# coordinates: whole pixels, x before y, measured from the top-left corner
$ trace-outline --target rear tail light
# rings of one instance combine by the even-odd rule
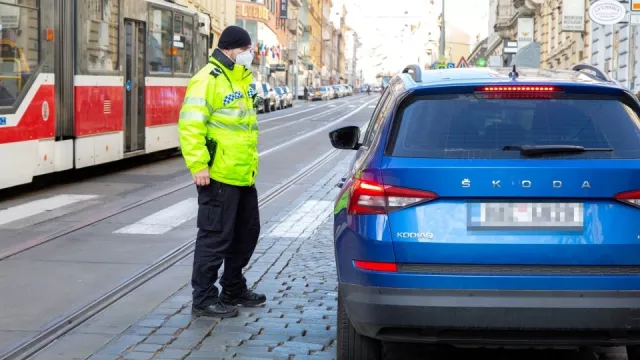
[[[355,260],[354,263],[357,268],[364,270],[383,272],[397,272],[398,268],[396,263],[378,262],[374,262]]]
[[[640,190],[633,190],[635,191],[631,191],[619,193],[615,195],[615,199],[622,202],[638,207],[640,207]]]
[[[348,213],[352,215],[377,214],[385,214],[389,212],[436,199],[437,194],[427,191],[403,188],[385,185],[365,180],[355,179],[352,185]]]
[[[553,86],[537,86],[517,85],[515,86],[503,85],[497,86],[484,86],[476,89],[476,96],[486,98],[495,98],[499,99],[506,98],[529,99],[551,98],[555,95],[561,92],[560,88]]]

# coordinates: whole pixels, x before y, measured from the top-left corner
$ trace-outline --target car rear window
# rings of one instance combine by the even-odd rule
[[[396,116],[396,122],[390,145],[392,157],[500,159],[520,158],[519,152],[501,150],[508,145],[574,145],[592,148],[613,148],[614,152],[595,152],[567,155],[565,159],[620,158],[640,158],[640,118],[631,108],[615,99],[477,99],[472,96],[461,95],[442,97],[419,97],[412,99],[400,109]],[[551,155],[554,159],[563,157]]]

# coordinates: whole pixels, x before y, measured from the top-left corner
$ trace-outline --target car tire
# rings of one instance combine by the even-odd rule
[[[338,324],[337,335],[337,360],[381,360],[382,356],[382,346],[381,341],[363,336],[356,331],[349,319],[344,305],[338,293],[338,313],[337,320]]]
[[[627,359],[630,360],[640,360],[640,346],[627,346],[626,349],[627,355]]]

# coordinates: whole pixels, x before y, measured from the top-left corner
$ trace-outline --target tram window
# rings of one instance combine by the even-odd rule
[[[176,48],[174,60],[174,71],[177,73],[189,73],[192,71],[193,55],[193,48],[192,44],[193,34],[193,19],[189,17],[177,14],[175,17],[174,36],[174,47]]]
[[[31,76],[37,68],[40,60],[39,51],[39,38],[40,30],[38,0],[23,0],[20,6],[5,3],[0,0],[0,14],[2,14],[2,20],[0,28],[0,106],[11,105],[20,94],[26,90],[25,86]]]
[[[119,19],[119,0],[85,0],[80,2],[84,4],[86,14],[85,47],[83,53],[86,60],[86,66],[88,71],[117,71],[119,67],[118,51],[119,41],[118,23]]]
[[[173,31],[172,12],[167,10],[151,9],[149,23],[150,23],[149,32],[149,49],[148,56],[149,68],[151,72],[172,73],[172,62],[174,49],[173,46]]]

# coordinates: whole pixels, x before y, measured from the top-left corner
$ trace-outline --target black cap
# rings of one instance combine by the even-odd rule
[[[221,49],[234,49],[246,47],[251,45],[252,43],[249,33],[241,27],[232,25],[224,29],[220,36],[218,43],[218,47]]]

